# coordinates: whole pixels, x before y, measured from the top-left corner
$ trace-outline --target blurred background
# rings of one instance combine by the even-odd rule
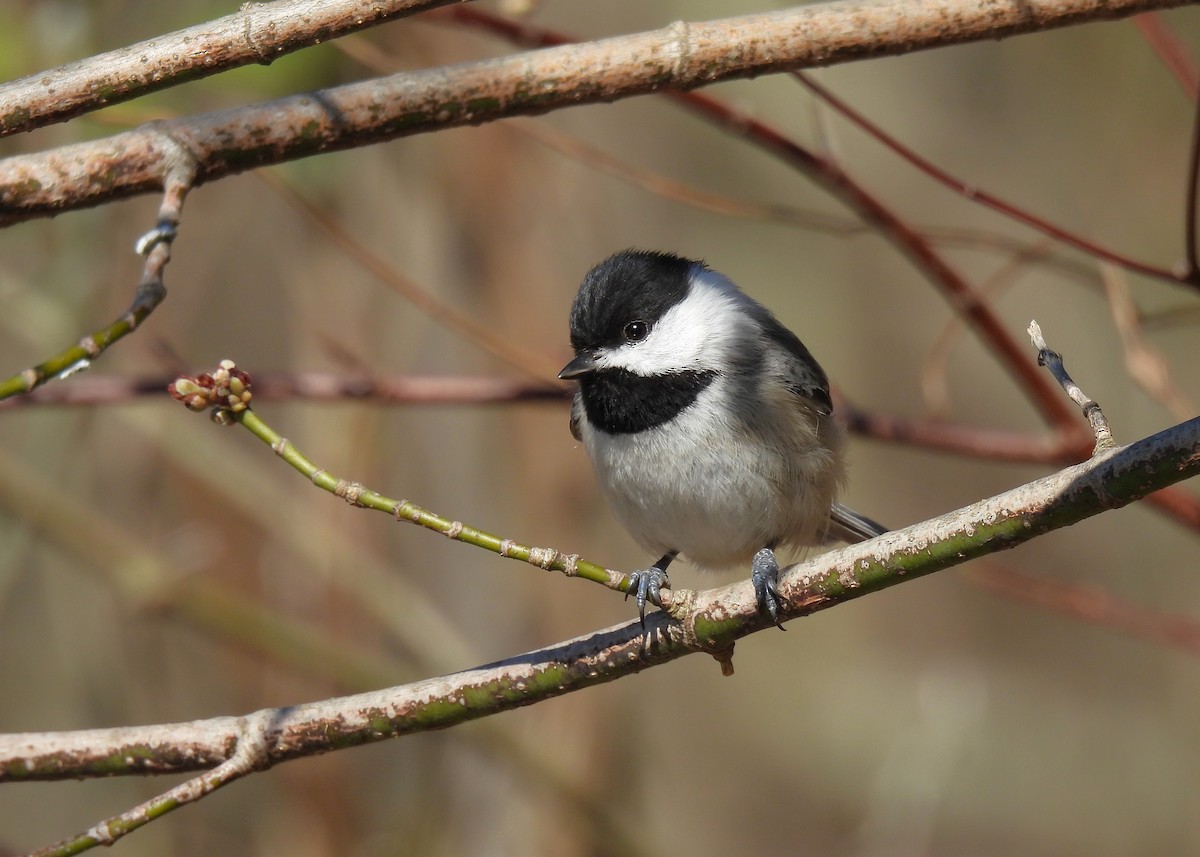
[[[289,763],[239,782],[132,835],[117,846],[124,855],[610,855],[761,853],[861,855],[1175,855],[1200,852],[1200,663],[1191,620],[1200,618],[1197,534],[1143,505],[1090,520],[988,561],[1037,579],[1084,587],[1068,605],[1148,616],[1143,635],[1029,605],[981,585],[984,563],[935,574],[739,642],[731,679],[704,655],[455,729]],[[250,372],[452,375],[551,380],[569,356],[565,315],[582,274],[611,251],[635,245],[703,258],[773,309],[810,346],[841,392],[863,410],[1037,433],[1044,427],[1023,393],[909,261],[794,170],[657,97],[646,97],[395,141],[219,181],[191,193],[166,279],[170,295],[149,321],[82,376],[151,376],[231,358]],[[613,592],[518,564],[351,507],[310,486],[245,431],[219,428],[160,394],[102,406],[0,409],[0,731],[45,731],[190,720],[312,700],[468,668],[626,620],[634,609]],[[1167,267],[1181,258],[1192,102],[1133,23],[1126,20],[816,71],[816,79],[941,167],[1112,249]],[[998,238],[1038,248],[1042,238],[937,186],[834,114],[787,75],[706,89],[831,157],[912,225],[967,232],[937,246],[973,286],[989,289],[997,313],[1019,342],[1033,317],[1125,443],[1179,422],[1199,397],[1196,294],[1156,279],[1120,275],[1179,393],[1174,413],[1134,381],[1095,260],[1063,249],[1044,262],[1017,264]],[[258,403],[258,413],[325,469],[491,532],[628,570],[648,563],[599,498],[584,451],[568,434],[566,402],[441,407],[295,401]],[[39,362],[124,312],[141,269],[131,245],[154,221],[158,200],[151,196],[0,230],[0,376]],[[154,117],[206,112],[376,75],[506,54],[516,49],[478,31],[413,19],[0,142],[1,156],[107,135]],[[0,4],[0,78],[11,79],[235,11],[236,3],[10,2]],[[1051,472],[1055,466],[1000,463],[853,437],[847,503],[894,527],[913,523]],[[0,850],[25,851],[77,832],[169,787],[173,778],[22,784],[0,788]],[[587,39],[751,12],[744,4],[615,0],[602,4],[542,2],[529,21]],[[386,267],[490,330],[504,354],[431,320],[334,238],[345,231]],[[687,193],[800,210],[766,217],[700,208]],[[1193,56],[1200,54],[1200,12],[1189,8],[1161,16]],[[681,565],[676,585],[702,587],[742,576],[704,577]],[[661,194],[637,171],[679,183],[686,193]],[[30,513],[35,493],[54,514]]]

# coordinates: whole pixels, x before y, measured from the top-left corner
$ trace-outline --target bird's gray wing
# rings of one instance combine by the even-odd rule
[[[784,370],[786,384],[795,394],[808,402],[823,416],[831,415],[833,407],[827,378],[822,368],[797,336],[776,319],[768,310],[761,308],[763,315],[760,319],[765,335],[784,350],[791,358]]]
[[[761,308],[762,315],[759,319],[768,338],[785,350],[791,357],[785,369],[785,382],[790,390],[825,417],[832,415],[833,405],[827,377],[823,370],[797,336],[784,326],[766,308]],[[888,532],[887,528],[839,503],[834,503],[830,511],[827,539],[853,543],[865,541]]]

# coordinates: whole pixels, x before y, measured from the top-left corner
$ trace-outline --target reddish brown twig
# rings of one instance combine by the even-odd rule
[[[1200,656],[1200,621],[1188,616],[1167,613],[1131,603],[1097,586],[1069,583],[1028,575],[1010,568],[987,564],[972,567],[967,573],[970,578],[984,588],[1010,599],[1079,619],[1085,622],[1180,650],[1193,656]]]
[[[1180,487],[1162,489],[1144,498],[1144,502],[1154,507],[1196,532],[1200,533],[1200,497]]]
[[[1185,232],[1185,271],[1183,276],[1193,281],[1200,280],[1200,252],[1198,248],[1200,225],[1198,221],[1200,205],[1200,99],[1197,99],[1195,106],[1186,193],[1184,226]]]
[[[364,400],[388,404],[429,405],[488,405],[526,402],[561,403],[569,400],[570,392],[561,386],[503,378],[459,376],[371,375],[364,374],[346,375],[317,372],[256,373],[254,393],[258,401],[281,401],[294,400],[337,402]],[[108,406],[126,404],[148,396],[157,396],[180,372],[142,377],[102,376],[81,377],[69,385],[57,385],[41,388],[26,396],[0,402],[0,409],[35,406]]]
[[[1134,16],[1130,19],[1154,52],[1175,78],[1189,98],[1194,101],[1200,100],[1200,69],[1185,43],[1180,39],[1177,33],[1168,26],[1159,12],[1149,12]]]
[[[1070,433],[1042,434],[995,429],[944,420],[907,416],[862,410],[840,398],[836,412],[852,433],[874,440],[992,461],[1016,463],[1061,464],[1085,459],[1091,449],[1090,436],[1082,426]]]
[[[286,202],[310,220],[353,260],[440,325],[459,334],[508,365],[536,379],[554,378],[561,362],[530,351],[517,344],[514,337],[498,331],[479,317],[438,297],[431,291],[408,277],[382,255],[299,191],[292,183],[273,173],[260,171],[257,175],[283,197]]]
[[[705,93],[664,90],[662,94],[721,128],[761,148],[804,173],[879,230],[936,285],[956,312],[960,313],[1002,363],[1014,375],[1044,417],[1054,427],[1067,431],[1074,423],[1074,415],[1061,398],[1056,387],[1045,379],[1025,350],[963,278],[945,262],[928,241],[847,174],[838,164],[795,143],[776,129]],[[573,39],[563,34],[511,20],[471,7],[452,7],[436,12],[436,19],[445,18],[475,26],[526,46],[545,47],[570,43]]]
[[[909,148],[812,78],[801,72],[794,72],[793,76],[830,107],[881,144],[925,175],[969,200],[981,204],[1065,244],[1129,270],[1167,281],[1200,287],[1200,277],[1192,272],[1182,276],[1171,269],[1144,262],[1114,251],[1037,216],[971,183],[961,180]]]
[[[1141,320],[1131,294],[1131,288],[1123,272],[1111,265],[1101,265],[1101,276],[1114,324],[1120,336],[1128,376],[1151,398],[1170,411],[1175,418],[1182,420],[1198,411],[1172,379],[1169,364],[1162,352],[1146,339]]]

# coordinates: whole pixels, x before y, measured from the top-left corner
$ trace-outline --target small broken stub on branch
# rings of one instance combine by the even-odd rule
[[[1049,347],[1036,320],[1032,320],[1027,329],[1034,347],[1038,349],[1038,363],[1049,370],[1071,400],[1077,404],[1091,427],[1095,440],[1093,455],[1104,450],[1115,448],[1117,444],[1113,436],[1108,422],[1099,404],[1088,396],[1073,379],[1067,371],[1061,354]]]

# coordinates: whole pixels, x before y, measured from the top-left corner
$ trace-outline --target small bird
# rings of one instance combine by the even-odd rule
[[[601,491],[619,519],[641,545],[661,556],[651,567],[632,573],[629,594],[635,594],[643,624],[647,600],[661,607],[660,588],[669,587],[667,567],[680,553],[700,568],[719,568],[749,561],[759,609],[779,626],[778,563],[773,550],[783,545],[811,546],[835,539],[856,543],[884,533],[887,529],[834,501],[845,476],[842,428],[832,419],[832,402],[825,373],[796,335],[724,276],[697,261],[662,252],[624,250],[600,262],[584,277],[570,312],[570,339],[575,355],[558,376],[580,384],[572,406],[571,432],[587,448]]]

